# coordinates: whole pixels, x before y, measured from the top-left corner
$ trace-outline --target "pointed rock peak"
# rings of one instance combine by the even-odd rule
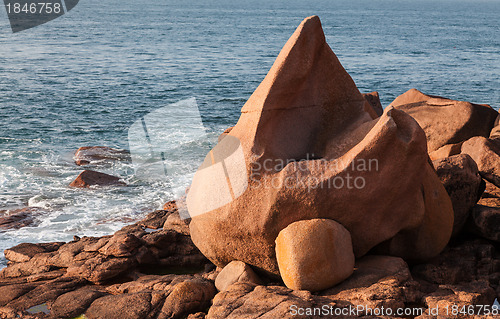
[[[351,108],[355,105],[355,112],[363,112],[363,98],[352,79],[342,66],[336,56],[326,42],[320,20],[317,16],[311,16],[302,21],[302,22],[284,46],[265,78],[242,108],[242,112],[263,111],[281,109],[316,107],[334,110]]]

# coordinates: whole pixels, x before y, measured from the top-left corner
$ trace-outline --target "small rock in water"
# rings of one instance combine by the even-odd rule
[[[117,177],[103,173],[90,170],[86,170],[81,173],[78,176],[69,186],[79,188],[88,188],[92,186],[126,186],[126,183],[122,181],[119,177]]]
[[[104,146],[92,146],[88,147],[81,147],[75,152],[74,159],[76,164],[80,166],[85,165],[103,163],[110,163],[118,161],[130,161],[130,152],[126,150],[120,149],[116,149]]]
[[[45,211],[41,208],[35,207],[24,207],[26,208],[18,209],[14,210],[0,211],[0,230],[17,229],[28,226],[36,226],[36,220],[34,217],[39,214]]]

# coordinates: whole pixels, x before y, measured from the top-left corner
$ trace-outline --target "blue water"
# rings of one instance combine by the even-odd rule
[[[81,0],[74,9],[62,17],[41,26],[14,34],[10,30],[5,10],[0,9],[0,173],[0,210],[28,206],[44,207],[49,212],[40,217],[40,226],[0,233],[0,250],[18,243],[70,239],[75,235],[103,235],[118,229],[126,222],[138,218],[170,199],[163,185],[135,182],[130,164],[122,163],[99,170],[123,177],[132,187],[107,190],[76,190],[66,187],[82,169],[73,164],[72,154],[79,146],[98,145],[127,148],[127,129],[135,121],[149,112],[177,101],[193,97],[197,99],[210,138],[214,141],[216,134],[237,121],[241,107],[266,74],[283,45],[303,18],[316,13],[321,18],[328,42],[362,92],[379,91],[384,107],[400,94],[414,87],[426,93],[500,107],[500,1],[296,1],[219,0],[210,2],[182,1]]]

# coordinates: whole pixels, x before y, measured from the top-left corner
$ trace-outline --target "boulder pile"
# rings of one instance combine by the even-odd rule
[[[426,134],[417,121],[404,111],[390,107],[379,117],[378,94],[362,95],[327,43],[318,17],[314,16],[304,20],[285,45],[268,74],[243,107],[239,121],[218,144],[222,145],[230,137],[239,140],[245,162],[238,168],[245,173],[231,180],[232,185],[248,184],[246,191],[228,203],[200,214],[198,209],[190,224],[192,239],[201,252],[217,266],[222,267],[234,260],[243,261],[262,273],[279,275],[283,278],[304,277],[310,269],[321,272],[320,263],[307,266],[298,264],[294,270],[279,261],[289,260],[300,252],[285,249],[287,256],[276,257],[276,241],[282,231],[295,223],[312,219],[324,219],[334,221],[346,229],[346,238],[351,238],[352,252],[358,259],[372,250],[414,261],[423,261],[438,255],[449,241],[454,223],[453,208],[450,198],[429,161]],[[195,176],[187,198],[188,206],[197,207],[208,201],[226,203],[225,195],[216,185],[217,181],[226,179],[221,169],[221,175],[209,175],[200,170]],[[290,286],[297,289],[319,290],[325,288],[323,282],[316,286],[296,284]],[[298,225],[294,227],[295,234],[310,238],[310,228],[301,229]],[[307,243],[303,240],[294,250],[302,250]],[[329,268],[338,268],[338,263],[332,259]],[[206,160],[216,155],[217,145]],[[319,242],[310,242],[308,249]],[[308,261],[315,263],[316,256]]]

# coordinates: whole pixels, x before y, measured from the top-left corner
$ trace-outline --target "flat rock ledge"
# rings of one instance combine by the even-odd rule
[[[368,309],[384,309],[395,312],[386,318],[398,318],[394,315],[398,308],[412,309],[419,315],[415,318],[436,318],[429,312],[438,308],[443,312],[446,306],[492,305],[500,290],[500,266],[499,251],[493,242],[471,235],[464,235],[454,241],[437,257],[425,264],[410,265],[398,257],[368,255],[357,260],[353,275],[333,288],[315,293],[291,290],[275,279],[262,276],[259,283],[236,281],[218,293],[214,283],[220,270],[208,261],[191,242],[187,223],[178,218],[174,203],[164,206],[169,209],[152,212],[143,220],[125,227],[111,236],[75,238],[73,242],[63,243],[21,244],[4,251],[9,261],[8,266],[0,271],[0,318],[78,318],[139,318],[288,318],[292,317],[325,318],[325,311],[333,315],[344,314],[352,308],[367,309],[342,318],[385,318],[370,314]]]

